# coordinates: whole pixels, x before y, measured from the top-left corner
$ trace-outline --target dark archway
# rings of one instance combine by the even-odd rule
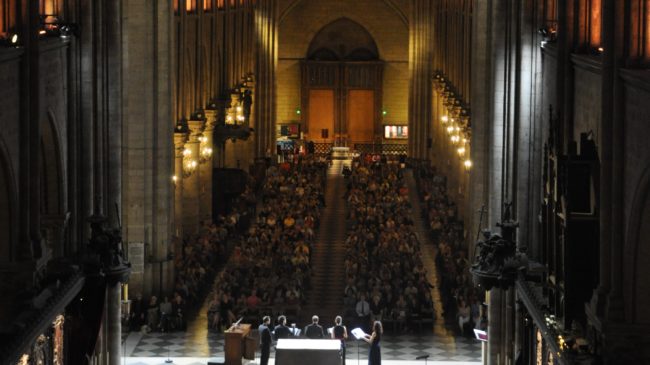
[[[373,61],[379,59],[379,54],[377,46],[371,34],[361,25],[347,18],[340,18],[325,26],[321,29],[311,41],[307,54],[307,59],[317,61]]]

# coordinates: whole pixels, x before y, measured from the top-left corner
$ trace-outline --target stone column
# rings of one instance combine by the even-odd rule
[[[491,365],[498,365],[505,364],[503,349],[503,345],[502,337],[503,333],[502,328],[505,319],[503,315],[504,306],[505,304],[503,300],[504,292],[498,288],[494,288],[487,292],[488,296],[486,299],[488,303],[488,319],[489,323],[488,328],[488,343],[487,358],[484,358],[484,364]]]
[[[490,81],[491,59],[491,53],[489,43],[491,42],[490,31],[491,20],[489,19],[490,9],[489,3],[481,0],[474,0],[472,21],[471,88],[472,127],[471,144],[471,157],[473,165],[470,172],[469,193],[468,229],[470,233],[468,239],[471,248],[475,244],[479,226],[488,227],[487,209],[489,209],[488,192],[489,183],[488,178],[489,164],[488,151],[490,143],[488,136],[489,126],[490,98],[487,86]]]
[[[175,236],[181,239],[183,238],[183,161],[185,145],[188,138],[188,134],[184,132],[176,132],[174,135],[175,156],[174,163],[174,174],[173,178],[174,186],[174,223],[173,227]],[[174,252],[179,255],[179,251],[175,248]]]
[[[255,130],[255,157],[262,158],[275,154],[276,124],[275,120],[276,114],[276,74],[278,54],[278,21],[279,13],[278,0],[257,1],[255,12],[256,75],[255,120],[254,126]]]
[[[602,13],[601,37],[603,44],[601,83],[601,98],[600,102],[601,114],[600,137],[602,146],[599,146],[600,152],[600,203],[599,212],[600,243],[599,247],[600,251],[599,285],[595,291],[591,301],[592,311],[602,319],[606,311],[607,297],[611,287],[612,263],[612,230],[613,226],[612,213],[613,155],[613,129],[614,119],[613,108],[614,66],[614,35],[607,32],[613,31],[613,14]],[[602,9],[613,13],[613,7],[609,0],[603,0]]]
[[[109,355],[108,365],[121,365],[121,358],[120,354],[122,354],[121,347],[121,283],[119,282],[114,283],[108,282],[106,288],[107,294],[106,298],[107,312],[106,320],[108,329],[107,348]]]
[[[200,143],[199,138],[202,134],[204,121],[200,120],[189,120],[188,124],[190,131],[189,138],[185,145],[188,154],[184,156],[183,177],[185,180],[183,183],[183,232],[189,234],[193,234],[198,232],[200,220],[200,187],[201,189],[199,174],[200,176],[199,163]]]
[[[107,24],[106,29],[106,45],[111,51],[105,53],[106,61],[106,67],[107,89],[106,94],[107,104],[106,117],[104,123],[107,125],[105,129],[106,149],[107,156],[104,157],[106,169],[106,182],[104,203],[106,207],[106,215],[111,226],[118,226],[123,220],[121,215],[122,201],[122,84],[114,80],[122,80],[122,20],[121,16],[122,10],[121,1],[111,1],[105,3],[106,15],[105,20]]]
[[[213,133],[217,115],[217,110],[206,110],[205,113],[206,119],[205,128],[203,134],[203,141],[201,144],[201,150],[200,163],[199,167],[200,171],[200,183],[201,187],[200,196],[200,219],[203,221],[212,221],[212,194],[213,172],[213,161],[215,149]]]
[[[428,160],[430,149],[427,143],[430,136],[432,109],[431,105],[432,95],[432,28],[432,3],[428,0],[413,0],[412,5],[412,15],[409,24],[409,67],[410,71],[409,90],[409,157]]]

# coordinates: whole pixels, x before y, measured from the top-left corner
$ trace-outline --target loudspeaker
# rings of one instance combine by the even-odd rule
[[[328,129],[322,129],[321,132],[321,138],[323,139],[327,139],[328,137]]]
[[[428,137],[430,138],[427,138],[427,148],[431,148],[432,146],[432,138]]]

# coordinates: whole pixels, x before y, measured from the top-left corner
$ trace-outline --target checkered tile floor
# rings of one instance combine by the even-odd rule
[[[428,354],[430,361],[458,361],[481,362],[481,345],[478,341],[461,337],[452,338],[433,334],[429,335],[417,335],[409,334],[400,336],[385,335],[381,344],[383,360],[412,360],[418,356]],[[127,340],[125,353],[127,357],[140,358],[192,357],[201,358],[223,358],[224,339],[222,334],[205,334],[197,336],[191,333],[176,332],[167,334],[154,333],[146,334],[132,333]],[[368,345],[364,342],[349,341],[346,359],[356,360],[358,355],[361,360],[367,359]]]

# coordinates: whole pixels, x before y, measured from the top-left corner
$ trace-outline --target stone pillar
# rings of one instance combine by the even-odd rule
[[[409,24],[409,68],[410,72],[409,89],[409,157],[428,160],[430,149],[427,143],[430,136],[432,109],[431,105],[432,95],[432,28],[432,2],[428,0],[413,0],[412,5],[412,14]]]
[[[258,1],[255,11],[255,29],[256,69],[255,125],[255,158],[269,157],[275,153],[276,124],[275,120],[276,114],[276,74],[278,54],[278,36],[279,0],[274,0]]]
[[[108,365],[120,365],[121,363],[121,325],[121,283],[119,282],[114,283],[108,282],[106,288],[107,294],[106,298],[107,312],[106,320],[108,329],[107,344],[107,349],[109,354],[108,359]]]
[[[188,134],[184,132],[175,132],[174,137],[175,156],[174,163],[174,174],[173,178],[174,186],[174,223],[173,227],[175,236],[181,239],[183,238],[183,161],[185,145],[188,138]],[[174,252],[178,254],[181,252],[175,249]]]
[[[107,106],[105,122],[107,126],[105,127],[106,151],[105,161],[106,171],[105,182],[106,180],[104,203],[109,224],[117,227],[123,220],[121,215],[122,199],[122,83],[114,80],[122,80],[122,21],[121,14],[122,10],[121,1],[111,1],[105,3],[106,15],[105,19],[107,23],[106,30],[106,45],[111,51],[105,53],[107,73],[106,92]]]
[[[504,344],[502,340],[503,333],[502,328],[504,324],[503,308],[505,304],[503,300],[504,291],[496,287],[487,292],[488,312],[488,341],[487,358],[484,358],[484,364],[491,365],[500,365],[505,364],[503,349]]]
[[[189,152],[184,156],[183,167],[183,177],[185,180],[183,183],[183,230],[185,234],[194,234],[198,232],[200,220],[200,179],[199,161],[200,145],[199,137],[202,135],[204,122],[201,120],[189,120],[188,124],[190,131],[189,138],[185,145],[185,149]]]
[[[607,296],[611,288],[612,263],[612,230],[613,226],[612,213],[613,155],[613,129],[614,119],[613,108],[614,66],[614,35],[607,32],[613,31],[613,14],[603,13],[601,35],[604,50],[602,56],[601,89],[601,98],[600,102],[601,112],[600,138],[602,146],[599,146],[600,152],[600,205],[599,210],[600,220],[599,224],[600,232],[600,249],[599,285],[591,299],[592,311],[602,319],[605,313],[607,302]],[[603,0],[602,5],[602,10],[614,11],[610,0]]]
[[[199,168],[200,172],[200,183],[201,187],[200,196],[200,217],[201,221],[212,221],[212,194],[214,149],[214,128],[217,116],[217,110],[205,110],[206,119],[205,128],[203,134],[203,140],[200,147],[201,152]]]
[[[471,157],[473,165],[470,172],[469,183],[469,210],[467,214],[469,224],[468,228],[469,234],[468,242],[471,248],[475,244],[479,229],[488,227],[487,209],[489,209],[488,190],[489,152],[490,141],[488,137],[490,104],[489,92],[486,88],[490,79],[491,62],[490,35],[490,2],[479,0],[474,0],[472,21],[471,88],[472,127],[471,144]]]
[[[610,292],[608,297],[607,312],[606,316],[608,321],[621,323],[625,320],[625,315],[623,295],[623,252],[625,244],[624,193],[624,181],[621,177],[625,175],[625,137],[624,124],[619,117],[625,114],[623,82],[619,76],[619,70],[624,64],[624,57],[623,50],[625,41],[623,36],[627,32],[624,27],[624,19],[625,7],[623,2],[612,0],[602,0],[602,18],[601,37],[604,50],[603,62],[602,119],[608,122],[603,122],[611,125],[612,176],[619,177],[612,179],[611,192],[611,230],[610,253],[611,257],[610,276]],[[601,251],[601,261],[604,256]]]

